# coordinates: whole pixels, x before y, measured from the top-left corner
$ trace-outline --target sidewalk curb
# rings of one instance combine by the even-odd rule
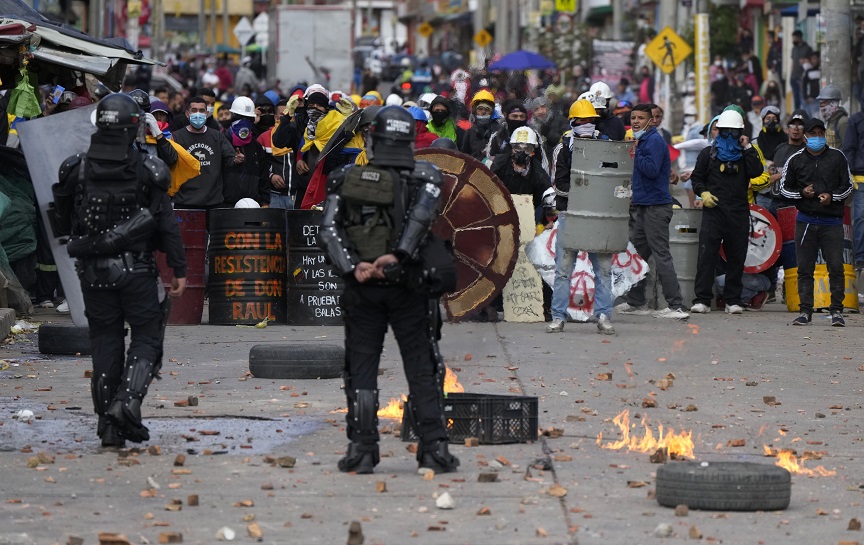
[[[11,328],[15,323],[15,312],[13,309],[5,308],[0,308],[0,340],[5,339],[9,335]]]

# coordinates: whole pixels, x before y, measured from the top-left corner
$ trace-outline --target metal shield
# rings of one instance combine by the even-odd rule
[[[59,166],[70,156],[84,152],[89,148],[91,135],[96,129],[91,122],[91,112],[95,111],[96,105],[81,108],[45,117],[18,123],[17,128],[22,150],[26,158],[40,212],[47,230],[52,251],[73,321],[76,326],[87,326],[88,322],[84,314],[84,303],[79,280],[74,267],[74,260],[70,258],[64,245],[52,231],[48,211],[49,204],[53,202],[52,185],[58,182]]]
[[[498,178],[482,163],[470,156],[456,151],[436,148],[427,148],[416,151],[415,158],[433,163],[442,170],[445,179],[442,189],[442,213],[432,228],[435,234],[452,242],[456,255],[458,276],[457,289],[443,298],[448,318],[452,321],[457,321],[469,313],[486,305],[502,291],[513,271],[518,256],[520,232],[518,216],[509,192]]]
[[[744,273],[755,274],[760,273],[770,268],[777,260],[781,253],[783,237],[779,223],[771,213],[763,207],[750,203],[750,231],[748,249],[744,269]],[[721,245],[721,256],[725,259],[725,253]]]

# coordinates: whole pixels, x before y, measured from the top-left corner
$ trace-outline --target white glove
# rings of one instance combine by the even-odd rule
[[[147,126],[149,133],[156,138],[162,136],[162,132],[159,128],[157,121],[151,113],[148,112],[144,114],[144,120]]]

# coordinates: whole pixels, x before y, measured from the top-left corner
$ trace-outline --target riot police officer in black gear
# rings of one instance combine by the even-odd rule
[[[440,240],[431,235],[431,227],[439,212],[442,175],[435,165],[414,159],[415,122],[409,111],[397,106],[386,106],[378,112],[370,128],[371,146],[367,151],[371,160],[367,166],[348,166],[330,175],[318,242],[336,271],[347,280],[342,300],[345,320],[345,388],[348,406],[347,434],[351,444],[337,466],[343,472],[372,473],[379,460],[377,418],[378,402],[377,373],[388,323],[392,328],[399,345],[410,393],[406,413],[420,439],[417,458],[421,468],[429,468],[439,473],[457,470],[460,461],[449,453],[446,427],[443,418],[443,379],[445,370],[436,344],[440,336],[440,319],[437,314],[439,291],[424,288],[433,268],[425,266],[420,254]]]
[[[142,117],[141,111],[132,98],[123,94],[112,94],[101,100],[96,110],[96,131],[87,152],[67,158],[60,167],[58,183],[54,185],[56,227],[60,234],[72,235],[66,250],[75,258],[88,318],[93,364],[91,390],[95,411],[99,416],[98,434],[103,446],[122,447],[126,440],[141,442],[149,439],[148,429],[141,423],[141,405],[150,383],[159,371],[168,304],[159,302],[158,272],[153,254],[154,248],[164,251],[175,275],[168,295],[178,298],[185,290],[186,261],[183,245],[167,193],[170,177],[169,169],[158,158],[142,154],[133,147]],[[131,342],[125,358],[124,321],[131,325]]]

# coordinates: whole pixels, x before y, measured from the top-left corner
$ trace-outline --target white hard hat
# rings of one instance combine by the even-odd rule
[[[391,105],[402,106],[403,104],[402,98],[398,95],[394,93],[390,93],[392,94],[388,95],[385,101],[385,105],[389,106]]]
[[[432,101],[439,96],[434,93],[424,93],[419,97],[418,101],[418,106],[424,109],[428,109],[431,105]]]
[[[716,126],[718,128],[724,128],[743,129],[744,127],[743,117],[737,112],[733,110],[726,110],[720,114]]]
[[[595,109],[607,109],[606,100],[599,95],[592,91],[588,91],[580,94],[577,100],[585,99],[589,101]]]
[[[304,98],[308,98],[312,93],[318,92],[323,93],[329,97],[329,93],[325,87],[319,84],[313,84],[308,87],[304,93]]]
[[[603,98],[604,100],[608,100],[614,96],[609,86],[605,82],[599,81],[592,84],[589,90],[592,94],[596,94]]]
[[[253,100],[247,97],[242,96],[236,98],[231,105],[230,112],[235,114],[255,118],[255,106]]]
[[[240,209],[241,208],[260,208],[259,204],[255,200],[251,198],[243,198],[238,200],[234,208]]]
[[[510,144],[523,143],[531,144],[536,146],[538,143],[537,135],[531,128],[523,126],[516,129],[511,133]]]
[[[698,112],[695,106],[689,106],[685,108],[683,112],[685,116],[697,116]]]

